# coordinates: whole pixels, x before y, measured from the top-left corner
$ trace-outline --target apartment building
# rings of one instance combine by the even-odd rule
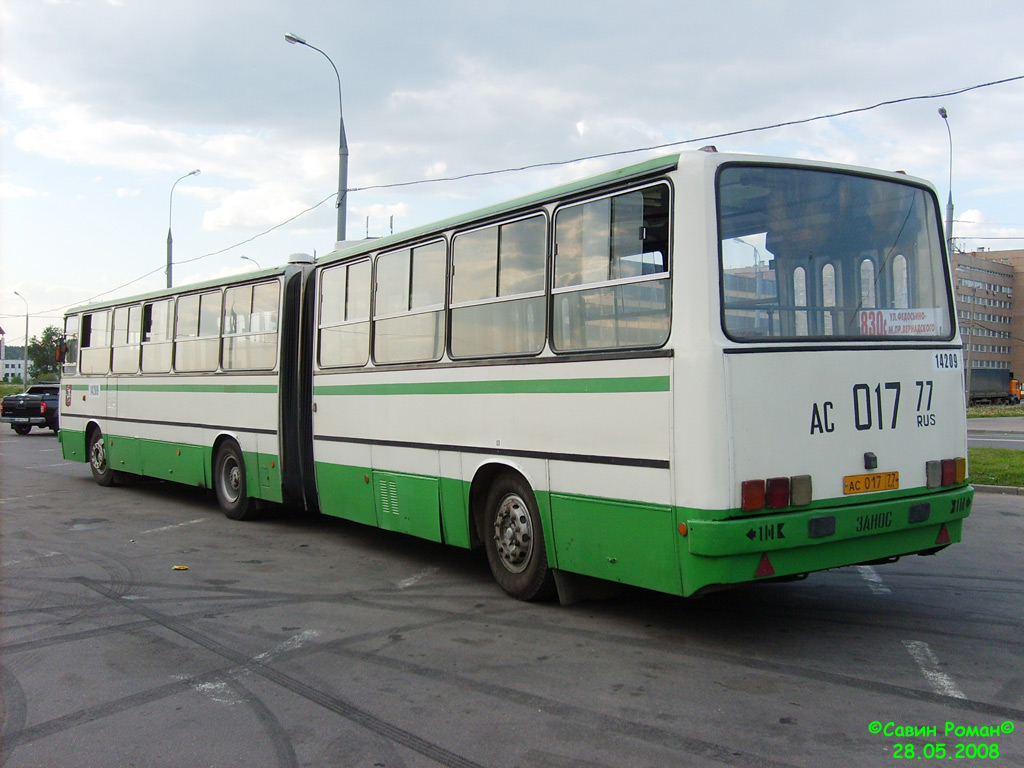
[[[993,251],[980,250],[972,252],[957,252],[952,255],[957,310],[960,321],[966,359],[972,369],[1002,369],[1012,371],[1015,377],[1024,376],[1024,310],[1015,310],[1014,295],[1024,296],[1024,250]]]

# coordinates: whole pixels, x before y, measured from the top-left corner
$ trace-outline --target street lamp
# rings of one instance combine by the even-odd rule
[[[943,107],[939,107],[938,112],[946,126],[949,139],[949,194],[947,202],[946,215],[946,236],[948,253],[952,258],[953,246],[953,211],[952,188],[952,174],[953,150],[951,132],[948,121],[948,115],[947,110]]]
[[[175,181],[170,190],[169,201],[168,229],[166,255],[166,286],[169,290],[172,286],[172,237],[171,226],[173,203],[173,195],[174,189],[180,181],[191,176],[199,175],[201,173],[200,169],[196,169],[182,176]]]
[[[339,141],[339,173],[337,203],[337,241],[341,242],[346,239],[347,189],[348,165],[348,158],[349,154],[345,130],[342,103],[342,91],[340,75],[332,59],[322,50],[310,44],[300,37],[290,33],[283,36],[289,44],[299,44],[315,50],[326,58],[331,65],[336,75],[338,86],[340,124]]]
[[[29,308],[27,300],[18,292],[14,290],[14,295],[18,296],[25,304],[25,344],[23,352],[23,372],[22,379],[23,385],[28,385],[28,358],[29,336]]]
[[[258,269],[262,269],[261,268],[258,262],[254,259],[250,257],[243,255],[239,257],[241,258],[240,259],[249,261],[256,265],[257,270]]]

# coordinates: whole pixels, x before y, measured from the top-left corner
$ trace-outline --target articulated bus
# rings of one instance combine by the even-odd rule
[[[512,596],[527,600],[568,593],[591,578],[690,596],[733,585],[936,552],[959,539],[974,496],[968,478],[961,352],[936,194],[930,185],[902,174],[820,163],[717,153],[711,148],[656,159],[386,238],[344,244],[321,259],[295,258],[277,269],[74,309],[67,315],[61,439],[64,458],[87,462],[100,485],[138,474],[212,489],[227,516],[244,520],[272,502],[466,548],[484,547],[495,580]]]

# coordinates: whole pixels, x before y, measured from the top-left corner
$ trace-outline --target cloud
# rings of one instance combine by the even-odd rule
[[[0,199],[27,198],[32,197],[36,197],[39,193],[33,188],[17,185],[3,180],[0,184]]]

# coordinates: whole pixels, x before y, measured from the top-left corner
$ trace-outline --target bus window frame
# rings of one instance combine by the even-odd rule
[[[375,293],[374,266],[373,253],[364,253],[349,259],[328,264],[317,270],[315,284],[317,288],[315,328],[315,356],[317,368],[321,370],[352,369],[365,368],[371,361],[373,318],[373,298]],[[325,293],[323,286],[325,275],[334,270],[345,270],[345,301],[349,299],[351,290],[350,272],[351,268],[365,263],[369,269],[367,303],[367,315],[364,319],[345,320],[323,323],[323,308]],[[322,362],[322,347],[323,331],[361,324],[367,323],[365,358],[359,363],[327,364]],[[347,313],[347,305],[343,312]]]
[[[448,330],[449,299],[448,291],[451,254],[450,235],[440,231],[423,239],[405,243],[393,248],[373,254],[373,265],[371,279],[371,300],[370,359],[374,365],[383,367],[419,365],[437,363],[444,358],[447,348],[447,338],[443,338],[435,357],[397,360],[379,360],[377,356],[377,326],[380,321],[420,316],[440,312],[442,316],[439,325],[442,334],[447,337]],[[420,306],[414,308],[410,307],[413,298],[415,269],[414,251],[439,244],[443,245],[445,252],[443,262],[444,274],[443,278],[441,303]],[[386,314],[378,314],[379,276],[379,263],[380,259],[407,251],[409,255],[408,280],[406,284],[406,306],[411,308],[399,312],[390,312]]]
[[[448,249],[447,324],[447,356],[454,361],[470,361],[496,359],[516,359],[538,357],[550,346],[550,310],[549,288],[553,268],[552,247],[554,227],[552,214],[546,207],[518,212],[508,218],[480,223],[452,232]],[[454,302],[456,272],[455,251],[458,238],[494,228],[498,233],[495,267],[496,288],[500,285],[501,267],[500,232],[503,227],[539,217],[544,224],[544,252],[542,257],[543,269],[541,288],[535,291]],[[542,322],[543,326],[539,348],[535,351],[483,354],[457,354],[452,350],[454,315],[456,310],[537,298],[542,299],[544,304]]]
[[[664,349],[673,335],[675,297],[674,292],[674,253],[675,219],[677,195],[672,179],[665,177],[640,180],[618,188],[602,190],[597,194],[582,196],[561,202],[551,212],[551,224],[549,234],[549,262],[547,290],[549,295],[547,326],[547,345],[556,356],[565,356],[625,352]],[[667,191],[665,249],[665,271],[623,278],[617,278],[556,287],[557,271],[557,246],[558,216],[565,210],[654,188],[661,186]],[[666,320],[667,330],[663,339],[658,344],[629,344],[599,347],[559,348],[555,342],[555,325],[556,297],[564,294],[579,293],[596,289],[659,281],[665,281],[668,303]]]
[[[714,207],[714,225],[713,242],[717,242],[715,264],[719,309],[719,330],[730,342],[746,345],[796,345],[802,349],[831,344],[855,345],[895,343],[924,344],[949,343],[958,334],[959,318],[952,291],[953,279],[947,247],[941,224],[942,220],[938,198],[933,188],[926,183],[907,177],[894,179],[883,174],[831,165],[805,165],[795,162],[773,162],[736,160],[724,163],[716,167],[713,183],[712,203]],[[803,171],[871,180],[908,187],[923,195],[927,203],[927,214],[936,227],[935,234],[943,276],[946,317],[949,327],[948,332],[942,336],[858,335],[854,336],[816,335],[745,336],[728,327],[723,244],[723,226],[721,196],[721,177],[727,170],[736,168],[773,169],[785,171]],[[831,264],[838,274],[841,267],[856,267],[859,271],[862,262],[844,264],[841,259],[828,258],[824,265]],[[908,281],[912,270],[916,271],[918,266],[907,261]]]

